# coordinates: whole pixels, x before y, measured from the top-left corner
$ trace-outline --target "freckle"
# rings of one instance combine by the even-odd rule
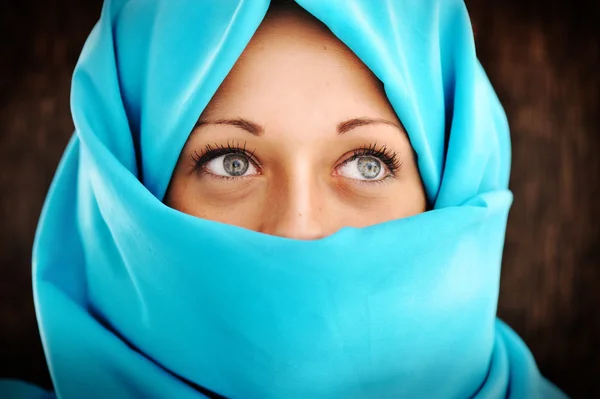
[[[327,50],[327,46],[323,46],[323,49],[326,50]]]

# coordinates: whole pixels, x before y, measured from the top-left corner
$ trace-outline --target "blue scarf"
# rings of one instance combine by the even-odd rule
[[[62,159],[41,216],[34,249],[34,295],[40,329],[56,395],[61,398],[413,398],[563,398],[563,394],[541,376],[528,349],[515,333],[496,318],[500,270],[507,214],[513,197],[509,191],[510,143],[505,114],[477,58],[466,8],[460,1],[297,0],[298,4],[330,28],[384,83],[387,96],[409,134],[432,211],[366,228],[344,228],[323,240],[305,241],[276,237],[187,215],[163,205],[163,198],[180,151],[199,116],[259,26],[269,6],[269,0],[177,1],[107,0],[83,51],[73,77],[72,110],[76,131]]]

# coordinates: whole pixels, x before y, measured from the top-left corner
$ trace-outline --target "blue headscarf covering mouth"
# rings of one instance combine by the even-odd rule
[[[364,228],[345,228],[322,240],[302,241],[267,235],[182,214],[162,203],[175,163],[191,129],[265,16],[268,0],[233,0],[216,3],[193,0],[106,0],[100,20],[87,41],[73,77],[72,110],[76,131],[60,164],[43,211],[34,248],[34,291],[40,329],[56,393],[60,398],[153,397],[200,398],[220,395],[231,398],[438,398],[563,397],[540,373],[524,343],[495,316],[504,232],[512,194],[507,190],[510,160],[509,135],[505,115],[476,56],[465,4],[457,0],[398,1],[346,0],[296,0],[299,5],[322,22],[363,61],[384,84],[386,94],[411,138],[432,212]]]

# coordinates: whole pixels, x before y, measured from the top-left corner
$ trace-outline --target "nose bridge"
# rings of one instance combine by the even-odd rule
[[[317,176],[308,170],[300,169],[288,174],[285,180],[286,183],[276,188],[277,192],[275,208],[270,229],[267,233],[290,238],[303,239],[315,239],[323,237],[324,231],[322,214],[323,208],[324,193]]]

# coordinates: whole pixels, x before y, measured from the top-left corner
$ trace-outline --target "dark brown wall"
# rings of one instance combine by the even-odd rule
[[[499,314],[520,333],[532,350],[543,373],[574,397],[600,398],[600,188],[600,41],[597,10],[580,2],[554,2],[468,0],[476,28],[476,39],[480,58],[506,109],[511,126],[513,145],[513,166],[511,184],[515,200],[509,219],[501,284]]]
[[[516,197],[509,220],[503,269],[499,313],[525,340],[532,350],[543,373],[575,398],[600,397],[600,315],[600,206],[600,124],[599,83],[600,59],[599,32],[593,25],[600,17],[597,11],[582,2],[559,3],[507,0],[467,0],[475,28],[479,55],[506,109],[512,129],[514,158],[511,187]],[[60,156],[73,129],[69,111],[70,76],[84,41],[99,14],[100,0],[0,1],[0,376],[15,377],[50,386],[35,321],[30,281],[30,255],[34,231],[45,194]]]

